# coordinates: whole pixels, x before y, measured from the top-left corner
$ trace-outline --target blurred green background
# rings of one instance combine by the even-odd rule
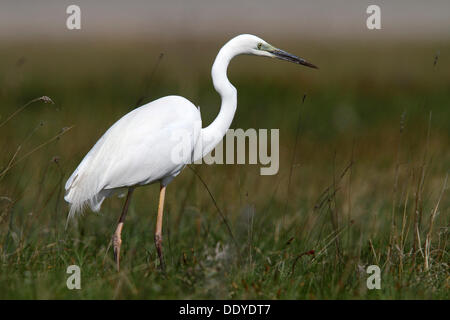
[[[266,33],[256,34],[274,45],[305,58],[321,68],[314,70],[269,59],[245,56],[236,58],[229,67],[228,76],[238,91],[238,108],[231,128],[280,128],[280,170],[276,176],[259,176],[259,165],[196,165],[188,168],[168,186],[163,229],[167,271],[165,275],[158,270],[153,235],[157,205],[158,186],[137,189],[123,231],[121,273],[115,271],[109,245],[124,199],[116,197],[106,200],[99,215],[88,212],[64,229],[68,208],[63,199],[65,181],[94,143],[113,122],[140,104],[171,94],[184,96],[200,107],[205,126],[218,114],[220,99],[210,81],[210,68],[219,48],[232,36],[248,30],[235,31],[207,37],[190,36],[156,37],[100,37],[81,33],[70,38],[46,37],[10,37],[0,45],[0,250],[0,298],[48,299],[99,298],[161,299],[165,298],[366,299],[396,299],[449,298],[448,241],[449,205],[447,176],[450,164],[450,61],[450,41],[443,37],[437,39],[340,37],[335,39]],[[71,291],[66,288],[66,267],[71,264],[80,265],[82,272],[82,289]],[[382,290],[367,290],[365,269],[374,263],[382,268]],[[49,96],[55,104],[37,101],[20,110],[27,102],[42,96]],[[194,173],[192,169],[202,178],[208,189]]]

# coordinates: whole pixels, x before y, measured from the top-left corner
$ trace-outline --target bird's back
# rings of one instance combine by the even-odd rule
[[[154,101],[138,108],[125,115],[111,126],[88,153],[68,180],[65,187],[66,191],[65,200],[71,204],[70,216],[88,205],[95,211],[99,210],[103,200],[118,188],[148,184],[164,179],[169,179],[179,173],[186,163],[174,158],[174,151],[178,149],[182,150],[193,149],[199,137],[201,128],[201,120],[199,110],[188,100],[179,96],[168,96]]]

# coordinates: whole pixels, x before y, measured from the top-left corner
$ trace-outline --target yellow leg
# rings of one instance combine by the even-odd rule
[[[160,262],[160,266],[162,270],[165,270],[165,266],[162,249],[162,233],[163,211],[166,187],[162,185],[161,184],[160,191],[158,210],[156,225],[156,229],[154,239]]]
[[[114,231],[113,239],[114,257],[118,272],[120,269],[120,250],[122,241],[121,238],[121,234],[125,218],[128,210],[129,204],[134,188],[129,188],[128,191],[125,203],[115,232]]]

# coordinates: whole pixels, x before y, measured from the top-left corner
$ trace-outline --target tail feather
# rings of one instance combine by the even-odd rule
[[[104,189],[93,179],[89,179],[89,174],[85,172],[75,174],[75,173],[70,177],[66,184],[66,194],[64,198],[70,205],[69,213],[67,218],[66,227],[70,220],[74,218],[76,214],[81,213],[89,206],[93,212],[99,212],[102,203],[106,197],[110,196],[113,192],[112,190]]]
[[[108,162],[104,160],[107,156],[108,148],[104,148],[106,132],[97,142],[94,146],[86,155],[79,165],[68,179],[65,186],[66,194],[64,198],[70,205],[70,209],[68,215],[67,222],[73,218],[78,213],[82,213],[88,206],[94,211],[99,211],[102,203],[106,197],[110,196],[115,191],[108,189],[104,189],[106,184],[105,177],[105,172],[108,166]]]

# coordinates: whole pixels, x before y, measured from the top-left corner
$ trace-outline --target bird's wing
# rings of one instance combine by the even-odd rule
[[[124,116],[107,130],[85,157],[66,183],[66,200],[71,203],[88,201],[97,195],[101,190],[151,183],[165,177],[178,174],[185,164],[172,161],[174,150],[189,151],[189,144],[195,144],[199,136],[201,127],[201,119],[197,108],[190,102],[184,98],[176,96],[169,96],[157,100],[134,110]]]

